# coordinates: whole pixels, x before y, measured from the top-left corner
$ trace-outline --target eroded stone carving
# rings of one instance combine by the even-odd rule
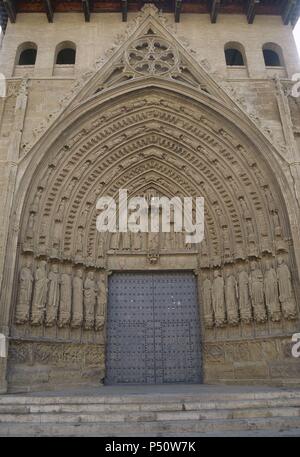
[[[250,267],[251,270],[249,278],[249,288],[253,311],[254,318],[256,322],[261,323],[265,322],[267,319],[266,311],[264,303],[264,288],[263,275],[261,269],[257,265],[256,261],[252,261]]]
[[[214,270],[214,278],[212,286],[212,304],[214,312],[215,320],[215,324],[217,327],[221,327],[225,324],[226,320],[225,300],[224,291],[224,280],[219,270]]]
[[[89,271],[85,280],[84,285],[84,327],[86,330],[90,330],[94,328],[95,318],[95,309],[96,305],[97,287],[93,270]]]
[[[71,320],[72,298],[72,280],[70,274],[66,272],[61,274],[60,300],[59,305],[59,312],[58,325],[60,328],[69,326]]]
[[[28,221],[26,231],[24,247],[24,250],[32,250],[33,248],[34,241],[35,225],[35,213],[30,213],[28,219]]]
[[[47,263],[46,261],[41,261],[38,266],[35,273],[35,278],[33,300],[32,304],[31,321],[32,325],[42,325],[44,318],[46,307],[47,298],[48,282],[46,267]]]
[[[49,273],[48,278],[48,294],[46,310],[45,325],[49,327],[54,326],[57,320],[59,303],[60,281],[60,277],[57,264],[53,264]]]
[[[104,327],[105,321],[106,304],[107,298],[107,284],[106,277],[104,273],[101,273],[100,276],[99,284],[98,285],[97,300],[95,316],[95,327],[96,331],[100,330]]]
[[[230,325],[237,325],[239,322],[238,298],[238,293],[237,284],[236,280],[234,276],[231,272],[227,272],[225,282],[225,298],[226,302],[227,320]]]
[[[80,328],[83,322],[83,273],[81,269],[77,269],[74,276],[73,281],[73,306],[72,313],[71,328]]]
[[[247,324],[252,321],[252,310],[250,301],[249,290],[249,277],[247,273],[242,265],[239,267],[238,282],[239,307],[241,322]]]
[[[281,312],[279,300],[278,288],[278,284],[276,272],[272,266],[270,261],[266,261],[266,270],[264,278],[264,288],[265,300],[268,313],[272,322],[277,322],[281,320]]]
[[[291,280],[291,274],[289,268],[282,257],[279,257],[278,260],[277,275],[278,279],[279,291],[279,299],[281,304],[283,316],[289,320],[295,319],[297,316],[297,310],[294,298]]]
[[[19,292],[17,305],[16,309],[15,322],[18,324],[24,324],[29,321],[31,301],[32,297],[33,279],[31,259],[27,259],[25,266],[21,268],[19,279]]]
[[[211,282],[209,278],[205,278],[203,282],[204,283],[200,282],[200,290],[202,289],[203,302],[204,318],[205,327],[208,328],[212,328],[214,325],[214,319],[212,303],[212,286]]]
[[[30,213],[38,213],[39,211],[40,200],[42,195],[43,190],[42,189],[38,189],[32,202],[30,208]]]

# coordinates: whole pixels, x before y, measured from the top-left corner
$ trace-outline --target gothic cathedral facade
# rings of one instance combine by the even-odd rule
[[[127,2],[122,1],[123,11],[91,12],[89,1],[82,2],[84,11],[52,11],[50,1],[46,11],[22,12],[12,0],[1,1],[2,15],[10,15],[0,50],[0,69],[6,89],[0,98],[0,332],[6,345],[0,361],[0,392],[15,392],[110,384],[215,383],[300,386],[300,361],[291,352],[291,336],[299,331],[300,287],[300,103],[296,86],[300,65],[291,27],[298,15],[298,2],[280,1],[281,10],[268,12],[269,2],[226,2],[236,6],[236,13],[222,14],[222,2],[210,1],[210,11],[193,12],[193,2],[176,2],[175,13],[148,3],[127,14]],[[127,189],[129,196],[205,197],[204,240],[199,244],[187,244],[182,233],[100,233],[96,227],[98,197],[115,197],[120,189]],[[239,3],[249,3],[246,13],[239,11]]]

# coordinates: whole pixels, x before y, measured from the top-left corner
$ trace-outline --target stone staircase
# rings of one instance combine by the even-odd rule
[[[122,388],[101,388],[87,394],[83,392],[75,392],[71,396],[69,392],[0,396],[0,436],[101,436],[110,437],[151,436],[155,437],[184,436],[300,436],[300,389],[251,389],[201,386],[197,389],[178,388],[171,392],[147,389],[144,393],[122,392]]]

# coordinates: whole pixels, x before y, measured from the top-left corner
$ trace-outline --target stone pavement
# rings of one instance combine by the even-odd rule
[[[267,387],[199,385],[132,386],[110,386],[50,392],[40,392],[28,394],[11,394],[0,396],[0,436],[103,436],[110,437],[125,436],[129,437],[138,436],[171,437],[180,436],[300,436],[300,389]]]

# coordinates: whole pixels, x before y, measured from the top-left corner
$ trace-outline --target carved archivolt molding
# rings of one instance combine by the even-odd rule
[[[104,330],[106,310],[105,271],[108,256],[128,253],[132,256],[146,256],[151,263],[158,261],[159,256],[185,253],[197,256],[199,267],[199,289],[207,327],[222,327],[227,324],[276,322],[282,319],[295,319],[297,315],[290,273],[289,230],[283,222],[286,209],[282,206],[278,190],[261,158],[242,134],[234,130],[215,114],[200,106],[192,105],[184,97],[172,95],[158,89],[149,93],[130,95],[98,112],[71,134],[65,133],[63,146],[50,148],[45,161],[37,169],[25,202],[20,238],[21,253],[18,268],[18,291],[16,298],[15,323],[24,325],[78,329],[93,331]],[[129,196],[157,194],[168,196],[203,196],[205,200],[205,240],[197,247],[186,245],[182,234],[159,235],[123,234],[107,235],[99,234],[96,229],[96,200],[102,195],[117,196],[119,188],[128,189]],[[274,263],[274,258],[279,255],[278,261]]]
[[[278,199],[272,185],[258,163],[253,153],[237,138],[214,119],[195,111],[181,101],[178,106],[175,99],[148,96],[141,99],[132,97],[128,103],[117,108],[107,109],[104,114],[84,125],[80,131],[67,140],[61,150],[56,152],[32,189],[33,196],[26,216],[27,225],[23,230],[23,249],[28,252],[71,260],[76,257],[76,235],[79,229],[85,229],[83,257],[96,261],[92,256],[97,250],[96,215],[95,200],[102,195],[116,196],[119,188],[127,188],[130,196],[143,192],[151,185],[167,196],[180,195],[204,196],[206,200],[206,239],[210,257],[218,259],[219,263],[241,258],[257,257],[264,253],[272,254],[288,250],[284,238],[289,236],[283,233],[281,208],[275,203]],[[49,233],[48,229],[50,221],[54,223],[53,232]]]

